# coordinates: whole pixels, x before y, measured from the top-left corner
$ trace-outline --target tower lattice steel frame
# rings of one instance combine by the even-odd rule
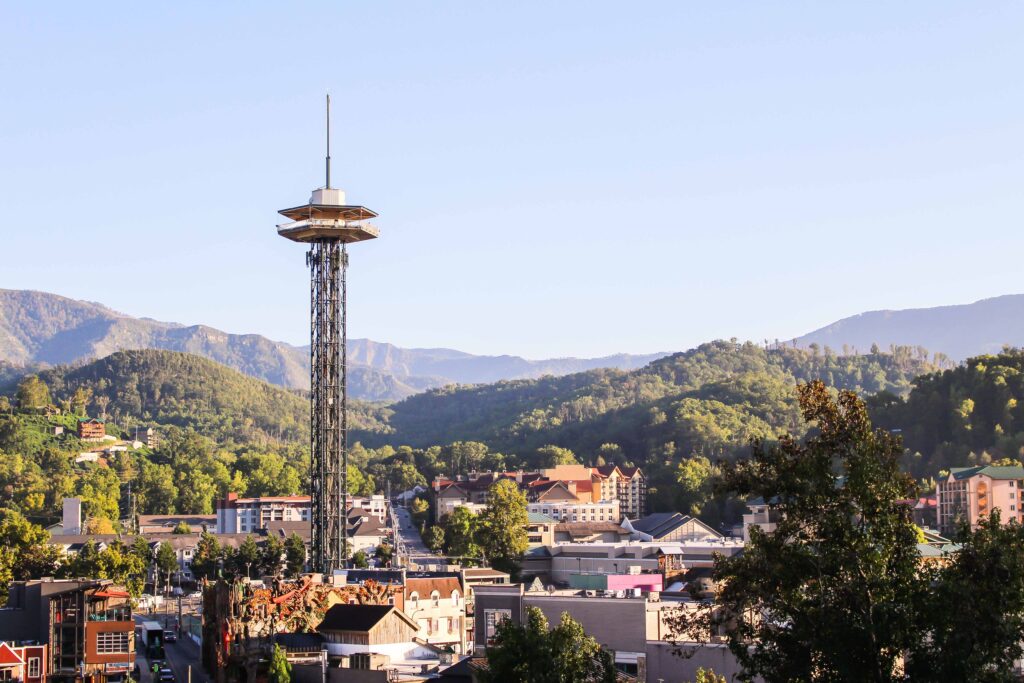
[[[330,187],[330,101],[327,97],[327,130],[326,185],[314,191],[308,204],[279,211],[293,221],[278,226],[279,234],[291,240],[309,244],[306,261],[311,273],[311,402],[311,454],[310,477],[311,511],[311,563],[313,571],[328,574],[345,566],[348,554],[346,526],[347,494],[347,268],[348,264],[347,243],[376,238],[380,234],[368,220],[377,214],[363,206],[345,204],[345,192]]]

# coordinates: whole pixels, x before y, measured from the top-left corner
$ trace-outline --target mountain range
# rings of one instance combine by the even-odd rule
[[[891,345],[921,346],[933,352],[941,352],[954,361],[961,361],[971,356],[999,353],[1004,346],[1024,347],[1024,294],[1014,294],[985,299],[969,304],[916,309],[871,311],[843,319],[792,340],[800,347],[809,347],[812,342],[822,346],[828,345],[839,354],[846,347],[852,352],[866,353],[874,343],[884,350]]]
[[[308,389],[309,348],[271,340],[256,334],[233,334],[203,325],[185,325],[129,316],[97,303],[80,301],[45,292],[0,289],[0,369],[57,365],[102,358],[120,350],[155,349],[185,352],[203,356],[249,375],[287,388]],[[516,356],[482,356],[449,349],[406,349],[365,339],[349,339],[349,385],[353,397],[368,400],[397,400],[428,389],[454,384],[467,384],[565,374],[606,367],[627,370],[637,368],[667,354],[628,355],[622,354],[593,359],[564,358],[532,361]]]
[[[295,346],[254,334],[232,334],[204,325],[185,325],[129,316],[99,304],[36,291],[0,289],[0,378],[20,373],[25,368],[44,367],[101,358],[120,350],[157,349],[185,352],[203,356],[257,378],[292,389],[308,388],[308,346]],[[604,368],[632,371],[668,354],[662,353],[637,355],[619,354],[593,359],[565,358],[530,360],[513,355],[485,356],[444,348],[403,348],[366,339],[349,340],[349,384],[352,396],[363,400],[394,401],[438,387],[564,375]],[[1016,294],[981,300],[971,304],[919,309],[873,311],[846,318],[792,340],[797,347],[828,346],[838,353],[867,353],[875,343],[884,350],[892,345],[923,347],[957,361],[979,354],[998,352],[1004,345],[1024,346],[1024,295]]]

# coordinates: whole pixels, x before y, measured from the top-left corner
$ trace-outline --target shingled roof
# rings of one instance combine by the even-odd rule
[[[338,604],[328,610],[323,620],[317,628],[317,632],[332,631],[354,631],[365,632],[370,630],[393,612],[410,626],[413,631],[418,630],[418,625],[392,605],[376,605]]]

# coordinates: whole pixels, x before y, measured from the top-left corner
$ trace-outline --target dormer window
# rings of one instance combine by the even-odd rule
[[[451,600],[452,606],[458,607],[460,595],[458,591],[454,590],[451,593]]]
[[[439,592],[435,590],[431,594],[431,598],[432,606],[435,608],[439,607],[440,596]]]
[[[409,598],[412,609],[418,609],[418,593],[414,591],[411,593]]]

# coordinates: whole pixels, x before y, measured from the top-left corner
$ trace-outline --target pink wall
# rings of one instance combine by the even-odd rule
[[[661,574],[641,574],[637,575],[607,575],[607,590],[624,590],[634,588],[640,588],[647,591],[662,591],[663,581]]]

